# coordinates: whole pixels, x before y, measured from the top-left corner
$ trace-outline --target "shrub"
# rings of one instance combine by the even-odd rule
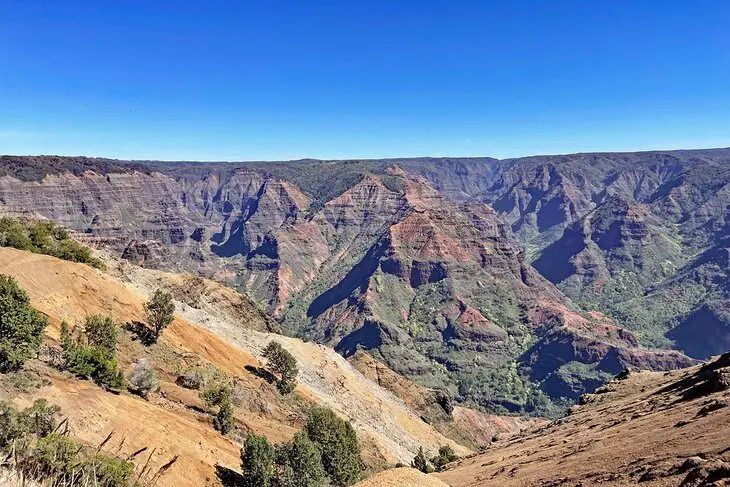
[[[24,423],[21,420],[18,413],[11,403],[6,401],[0,402],[0,450],[4,450],[15,441],[21,438],[26,434]]]
[[[228,434],[235,426],[235,419],[233,413],[233,406],[230,399],[221,403],[217,412],[214,417],[214,427],[224,435]]]
[[[323,467],[320,451],[304,432],[298,432],[292,442],[276,447],[276,459],[277,471],[275,483],[278,487],[322,487],[326,479],[326,473]]]
[[[60,410],[57,406],[49,406],[45,399],[37,399],[33,405],[19,412],[15,408],[10,402],[0,402],[0,450],[6,449],[10,444],[31,434],[43,437],[52,433],[58,427],[56,417]]]
[[[20,369],[25,362],[36,355],[42,341],[42,335],[47,323],[46,317],[36,310],[30,307],[28,294],[20,288],[12,277],[0,274],[0,372],[14,371]]]
[[[458,456],[450,446],[446,445],[440,447],[439,450],[438,455],[433,457],[431,460],[431,462],[436,469],[439,470],[449,463],[453,462],[459,458]]]
[[[204,368],[199,366],[189,367],[177,380],[178,384],[183,387],[190,389],[202,389],[207,385],[216,381],[227,379],[226,375],[213,366],[210,365]]]
[[[200,395],[209,408],[219,407],[214,416],[214,424],[217,430],[224,434],[226,434],[234,428],[234,422],[232,400],[232,388],[230,382],[221,382],[209,385]]]
[[[109,316],[96,315],[87,318],[84,325],[84,329],[89,345],[100,346],[112,351],[116,350],[117,342],[119,331],[119,327]]]
[[[115,348],[108,348],[111,344],[116,345],[116,332],[111,335],[112,331],[116,326],[109,327],[110,320],[106,318],[92,317],[87,320],[82,332],[75,327],[73,331],[69,331],[67,323],[62,323],[61,332],[61,339],[66,370],[80,377],[92,379],[95,383],[109,390],[118,390],[124,387],[125,382],[124,377],[118,366]]]
[[[151,300],[147,302],[144,306],[149,325],[152,326],[153,332],[156,340],[168,325],[172,323],[175,309],[171,294],[160,289],[158,289],[154,294]]]
[[[287,394],[292,392],[296,386],[296,378],[298,374],[296,359],[277,342],[272,341],[264,348],[263,355],[268,361],[267,367],[277,376],[277,388],[281,394]]]
[[[96,451],[91,454],[81,443],[66,436],[55,433],[39,440],[35,448],[22,463],[23,470],[35,477],[54,478],[58,480],[53,485],[67,486],[82,485],[95,485],[107,487],[122,487],[131,485],[134,472],[134,465],[129,461]]]
[[[251,434],[246,437],[243,448],[241,452],[241,457],[243,473],[243,485],[247,487],[270,487],[273,474],[274,450],[265,437]]]
[[[27,478],[43,482],[43,485],[66,487],[81,485],[94,485],[102,487],[130,487],[137,484],[133,482],[134,467],[132,463],[126,460],[101,453],[100,448],[92,449],[65,435],[57,432],[58,426],[56,417],[60,410],[55,406],[50,406],[42,399],[36,401],[31,407],[19,412],[9,403],[0,403],[0,452],[6,455],[12,461],[10,465]]]
[[[86,264],[104,270],[106,265],[100,260],[93,257],[89,248],[69,238],[68,232],[49,220],[35,222],[8,217],[0,218],[0,246],[11,247],[21,250],[49,255],[66,260]]]
[[[424,473],[430,473],[434,471],[434,469],[428,461],[424,452],[423,447],[420,447],[418,453],[414,458],[412,463],[412,467],[419,470]]]
[[[49,406],[45,399],[37,399],[31,407],[27,408],[20,413],[19,417],[24,430],[30,433],[38,435],[42,437],[49,435],[57,428],[58,424],[56,417],[60,412],[60,407],[53,405]]]
[[[363,465],[360,455],[360,450],[356,433],[350,423],[337,417],[332,410],[324,407],[313,407],[310,412],[305,430],[310,440],[315,443],[321,452],[323,466],[334,485],[341,486],[352,485],[360,479]]]
[[[132,389],[145,399],[147,398],[150,392],[156,391],[159,387],[159,380],[158,375],[148,358],[139,358],[132,366],[132,371],[129,378],[129,382]]]

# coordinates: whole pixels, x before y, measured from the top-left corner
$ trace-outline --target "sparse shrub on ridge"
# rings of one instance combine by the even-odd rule
[[[439,448],[438,455],[432,457],[430,461],[436,470],[440,470],[447,464],[457,460],[459,457],[449,445],[444,445]]]
[[[235,425],[233,414],[232,395],[232,385],[228,382],[220,382],[209,385],[201,394],[201,397],[209,408],[219,408],[214,415],[214,424],[217,430],[225,435],[231,431]]]
[[[8,217],[2,217],[0,221],[0,246],[10,247],[35,253],[50,255],[65,260],[86,264],[105,271],[105,264],[100,260],[92,256],[89,248],[69,238],[68,231],[49,220],[34,222],[30,220]]]
[[[263,355],[268,361],[267,366],[277,377],[276,386],[280,393],[285,395],[290,393],[295,389],[298,370],[296,359],[276,341],[272,341],[264,348]]]
[[[264,436],[251,434],[246,437],[241,453],[241,464],[243,471],[243,485],[246,487],[269,487],[274,473],[274,460],[275,454],[274,449]]]
[[[276,447],[276,474],[274,484],[278,487],[319,487],[323,486],[327,476],[322,464],[321,452],[318,448],[309,438],[305,432],[298,432],[291,442]]]
[[[325,407],[315,406],[310,411],[308,420],[305,426],[305,431],[310,440],[315,443],[321,452],[323,467],[333,484],[339,486],[350,486],[360,480],[363,464],[360,454],[360,448],[355,431],[350,423],[340,418],[330,409]]]
[[[130,388],[142,397],[146,399],[150,392],[156,391],[159,387],[159,381],[158,374],[152,366],[151,361],[147,358],[140,358],[132,364],[132,371],[129,377]]]
[[[180,386],[189,389],[203,389],[208,384],[217,381],[227,379],[226,375],[212,365],[209,365],[205,367],[197,366],[190,367],[185,370],[182,375],[178,377],[177,381]]]
[[[412,461],[412,467],[419,470],[424,473],[431,473],[435,470],[426,457],[424,452],[423,447],[419,447],[419,451]]]
[[[48,323],[46,317],[30,306],[30,301],[26,292],[20,288],[14,278],[4,275],[0,275],[0,372],[8,372],[20,369],[25,362],[36,355],[42,341],[43,332]]]
[[[174,316],[175,306],[172,300],[172,295],[164,290],[158,289],[150,300],[143,306],[147,315],[148,323],[152,328],[155,340],[159,337],[163,330],[172,323]]]
[[[323,407],[314,407],[310,412],[307,424],[303,430],[296,434],[292,441],[273,448],[265,437],[249,434],[241,451],[244,486],[296,487],[349,486],[360,480],[363,466],[356,434],[350,423],[339,418],[330,409]]]
[[[118,333],[118,326],[108,317],[93,316],[87,319],[84,327],[75,327],[72,331],[64,321],[61,326],[61,342],[63,350],[65,369],[78,376],[90,379],[107,390],[119,391],[125,384],[124,374],[120,371],[116,357],[116,341]]]

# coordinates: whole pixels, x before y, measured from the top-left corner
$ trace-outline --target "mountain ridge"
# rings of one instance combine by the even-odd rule
[[[346,355],[364,347],[397,371],[425,384],[449,389],[455,397],[491,408],[534,408],[532,392],[557,379],[551,390],[564,392],[573,400],[639,357],[651,361],[641,346],[672,347],[672,331],[707,301],[720,310],[726,296],[716,258],[689,270],[692,249],[722,253],[725,224],[728,149],[630,153],[592,153],[499,160],[487,158],[439,158],[271,163],[150,163],[130,172],[56,174],[25,183],[7,176],[0,178],[1,212],[57,219],[89,243],[111,249],[130,261],[147,266],[191,271],[237,287],[256,297],[288,332],[333,345]],[[638,352],[612,352],[615,362],[610,368],[595,369],[596,335],[586,330],[605,326],[606,321],[637,333],[625,346]],[[678,300],[679,306],[659,318],[647,317],[643,308],[661,306],[681,286],[670,283],[681,275],[695,294]],[[538,370],[559,343],[570,343],[580,360],[559,362],[547,370]],[[497,376],[469,378],[461,371],[473,368],[473,357],[482,357],[484,370],[501,370]],[[577,228],[594,212],[602,210],[601,231]],[[560,242],[571,235],[589,250],[573,255]],[[511,390],[474,389],[474,383],[513,382]],[[677,241],[677,246],[646,248],[644,240],[664,244],[666,235]],[[559,263],[566,262],[556,275],[547,272],[541,262]],[[674,367],[693,363],[678,356],[660,367]],[[578,329],[564,326],[582,316],[590,324]],[[121,172],[126,168],[106,162],[99,167]],[[705,349],[689,346],[695,357],[704,359]],[[53,158],[50,169],[63,167],[63,158]],[[421,350],[399,360],[399,350]],[[597,319],[586,311],[600,311],[605,318]],[[615,200],[617,210],[603,211]],[[724,313],[718,317],[720,338]],[[568,308],[556,313],[556,303]]]

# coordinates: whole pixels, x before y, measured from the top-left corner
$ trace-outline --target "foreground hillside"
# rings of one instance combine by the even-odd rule
[[[43,398],[61,407],[63,415],[68,417],[73,434],[87,444],[98,445],[113,431],[113,439],[106,446],[128,454],[144,447],[155,451],[151,464],[158,467],[178,455],[180,460],[165,476],[164,485],[203,485],[216,482],[215,464],[238,470],[240,444],[237,436],[226,437],[215,431],[196,392],[180,387],[176,379],[187,367],[211,365],[233,376],[236,386],[235,422],[239,432],[263,434],[275,443],[289,441],[301,427],[307,408],[314,404],[327,405],[352,422],[359,435],[365,461],[374,469],[410,460],[421,445],[431,451],[448,444],[462,455],[470,451],[437,432],[398,398],[361,375],[331,349],[260,331],[268,327],[265,317],[252,305],[230,290],[216,288],[203,297],[229,303],[216,307],[227,313],[237,310],[238,320],[230,321],[205,312],[203,303],[197,310],[180,302],[181,312],[156,345],[145,347],[126,333],[119,340],[119,357],[123,370],[128,373],[132,360],[148,356],[161,376],[160,394],[153,395],[149,401],[127,394],[112,394],[89,382],[79,380],[40,361],[28,364],[28,373],[40,379],[41,387],[17,388],[14,381],[2,383],[0,396],[13,399],[21,405],[28,405],[34,399]],[[144,320],[142,305],[146,296],[115,278],[85,265],[68,262],[51,257],[0,247],[0,273],[13,276],[31,297],[31,304],[51,318],[51,326],[47,329],[49,345],[54,345],[60,321],[79,322],[91,314],[103,313],[122,323]],[[246,368],[262,366],[261,349],[270,339],[277,339],[295,355],[300,365],[300,380],[294,397],[281,397],[270,384]],[[151,277],[159,282],[162,273]],[[180,277],[167,275],[173,281]]]
[[[664,373],[642,371],[625,374],[582,400],[582,405],[574,407],[570,415],[526,435],[494,445],[486,452],[450,465],[445,471],[435,475],[452,486],[527,486],[588,485],[717,486],[730,484],[730,352],[702,366]]]

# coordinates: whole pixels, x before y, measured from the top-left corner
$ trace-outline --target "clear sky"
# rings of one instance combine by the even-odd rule
[[[85,155],[153,159],[224,160],[417,156],[509,156],[600,150],[631,150],[730,146],[730,1],[622,1],[455,1],[328,1],[47,0],[0,0],[0,153]]]

